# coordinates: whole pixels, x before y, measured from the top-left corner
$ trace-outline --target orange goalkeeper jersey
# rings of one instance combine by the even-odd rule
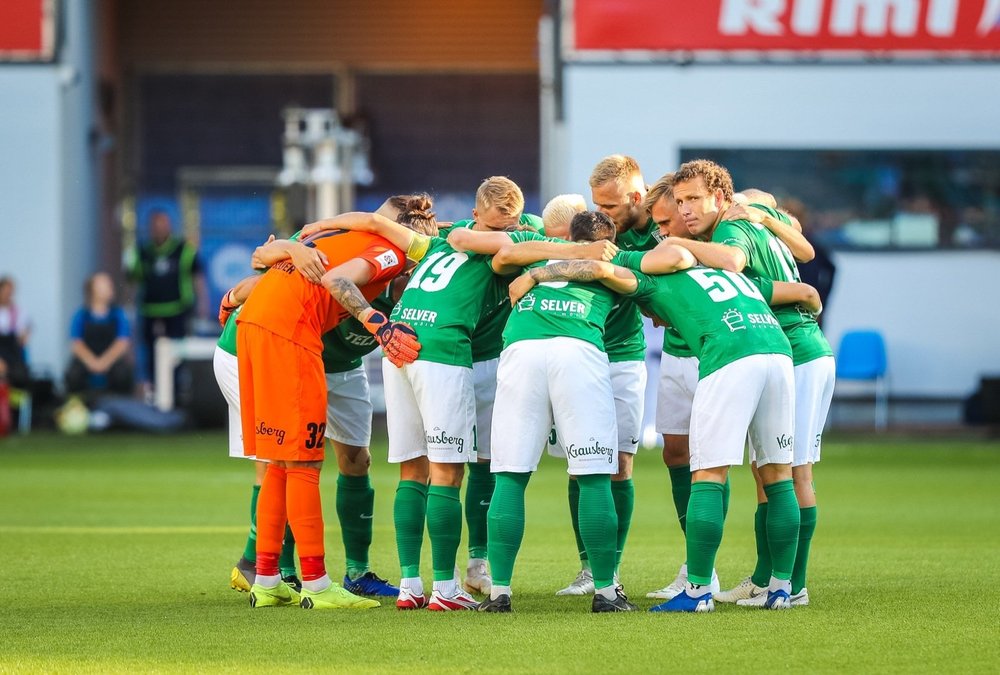
[[[349,314],[323,286],[312,283],[300,274],[290,260],[284,260],[269,269],[251,293],[238,318],[237,322],[254,324],[292,341],[320,355],[323,348],[321,335],[334,327]],[[302,240],[303,244],[317,248],[327,256],[329,270],[355,258],[364,259],[373,269],[373,277],[359,289],[369,302],[381,293],[392,279],[404,269],[406,261],[404,253],[382,237],[366,233],[329,229]]]

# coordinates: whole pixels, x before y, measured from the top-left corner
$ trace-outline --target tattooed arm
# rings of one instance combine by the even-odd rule
[[[355,258],[330,270],[323,276],[323,285],[345,310],[361,322],[383,348],[386,357],[396,366],[400,367],[415,360],[421,347],[412,328],[405,324],[391,321],[385,314],[371,307],[359,288],[372,279],[373,268],[366,260]]]
[[[510,286],[510,297],[513,305],[537,284],[553,281],[575,281],[579,282],[598,281],[616,293],[625,294],[633,293],[637,288],[636,276],[629,270],[606,262],[590,260],[569,260],[550,263],[546,266],[533,268],[516,279]]]
[[[354,317],[363,320],[361,315],[372,308],[361,292],[359,287],[364,285],[371,279],[373,269],[367,261],[356,258],[331,269],[325,273],[322,280],[323,285],[331,294],[338,303]]]

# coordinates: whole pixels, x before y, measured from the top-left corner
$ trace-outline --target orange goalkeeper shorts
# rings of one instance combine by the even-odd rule
[[[324,459],[324,438],[326,422],[326,383],[321,356],[254,324],[241,322],[237,334],[241,415],[244,454],[259,459],[293,461],[319,461]]]

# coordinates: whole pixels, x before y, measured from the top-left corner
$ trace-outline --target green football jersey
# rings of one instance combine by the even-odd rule
[[[785,244],[771,233],[763,224],[757,224],[744,220],[720,222],[712,236],[712,242],[738,247],[745,254],[747,262],[744,272],[748,277],[787,282],[800,282],[799,273],[793,256]],[[824,356],[830,356],[834,353],[812,314],[799,304],[788,304],[774,307],[773,311],[792,346],[794,365],[800,365]],[[754,207],[765,211],[789,226],[792,226],[786,215],[768,207],[755,204]]]
[[[483,313],[472,334],[472,346],[473,362],[480,362],[498,358],[503,346],[503,331],[512,308],[508,300],[506,290],[511,279],[507,279],[508,283],[494,287],[495,294],[486,298]],[[562,241],[557,239],[547,238],[536,232],[530,230],[507,232],[515,244],[530,240],[553,241]],[[533,226],[535,221],[541,222],[539,218],[530,214],[522,214],[520,224]],[[466,220],[455,223],[453,227],[471,228],[476,221]]]
[[[627,298],[621,296],[608,317],[605,329],[605,347],[610,362],[635,361],[644,361],[646,352],[646,342],[641,314],[634,302]],[[616,243],[622,251],[648,251],[655,247],[662,238],[655,222],[649,219],[643,230],[632,229],[616,236]]]
[[[333,329],[322,336],[324,348],[322,354],[325,372],[330,373],[348,372],[362,365],[362,358],[377,348],[378,344],[374,336],[356,318],[352,316],[343,320]],[[391,297],[391,284],[384,292],[370,302],[372,307],[388,315],[392,312],[395,304]]]
[[[772,289],[770,281],[762,280],[760,289],[742,274],[702,267],[698,267],[671,274],[652,276],[639,272],[642,257],[631,253],[625,261],[625,266],[633,270],[638,280],[638,288],[631,297],[650,312],[672,324],[699,358],[699,377],[704,378],[724,366],[744,357],[757,354],[783,354],[791,357],[790,345],[768,304]]]
[[[237,324],[236,319],[242,308],[241,304],[229,316],[216,345],[224,351],[234,356],[237,356]]]
[[[665,238],[659,231],[658,225],[649,217],[643,229],[633,228],[625,232],[617,234],[616,239],[616,243],[622,250],[629,251],[646,251],[654,248]]]
[[[417,359],[465,367],[472,367],[472,332],[483,313],[484,307],[498,297],[500,281],[493,271],[490,256],[456,251],[442,237],[434,237],[426,255],[413,271],[402,296],[390,315],[392,320],[408,323],[415,331],[422,346]]]
[[[692,357],[696,355],[674,326],[665,326],[664,329],[662,351],[673,356],[681,358]]]
[[[507,322],[503,335],[505,348],[518,341],[559,337],[570,337],[589,342],[604,352],[604,329],[608,315],[619,297],[599,282],[576,282],[554,281],[540,283],[518,301]],[[555,261],[534,263],[529,268],[543,266]]]

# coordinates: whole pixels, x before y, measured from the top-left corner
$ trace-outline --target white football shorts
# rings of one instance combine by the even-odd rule
[[[497,373],[497,392],[493,418],[491,472],[535,472],[553,425],[565,451],[569,475],[614,474],[618,472],[618,434],[609,363],[605,353],[589,342],[567,337],[517,341],[502,352]]]
[[[793,460],[795,391],[792,361],[788,356],[776,354],[758,354],[741,358],[713,372],[698,383],[692,409],[690,436],[690,466],[692,471],[717,467],[743,464],[745,440],[751,439],[758,464],[790,464]]]
[[[389,463],[399,463],[421,456],[427,456],[432,463],[464,463],[476,461],[476,415],[472,368],[418,360],[399,369],[383,357],[383,379],[389,440],[388,459]]]
[[[618,432],[618,452],[636,455],[640,439],[644,410],[646,381],[648,377],[644,361],[611,362],[609,366]],[[547,441],[548,454],[559,457],[565,457],[565,452],[559,440],[558,434],[553,426]]]
[[[691,413],[699,377],[699,361],[697,357],[679,357],[663,352],[661,358],[657,397],[656,420],[656,431],[661,434],[678,435],[688,435],[690,430]]]
[[[824,356],[794,367],[795,391],[795,434],[793,466],[799,466],[820,461],[822,436],[831,404],[835,382],[835,362],[833,356]]]
[[[228,416],[229,456],[241,458],[254,459],[254,457],[246,457],[243,453],[242,427],[241,423],[239,393],[238,361],[237,357],[216,346],[213,356],[213,368],[218,385],[228,405]]]
[[[476,407],[477,441],[477,458],[481,460],[490,458],[492,419],[497,387],[497,370],[499,362],[499,358],[473,363],[473,377]]]
[[[370,443],[373,411],[365,365],[345,372],[335,373],[326,373],[327,399],[327,422],[325,435],[332,440],[349,446],[368,447]]]

